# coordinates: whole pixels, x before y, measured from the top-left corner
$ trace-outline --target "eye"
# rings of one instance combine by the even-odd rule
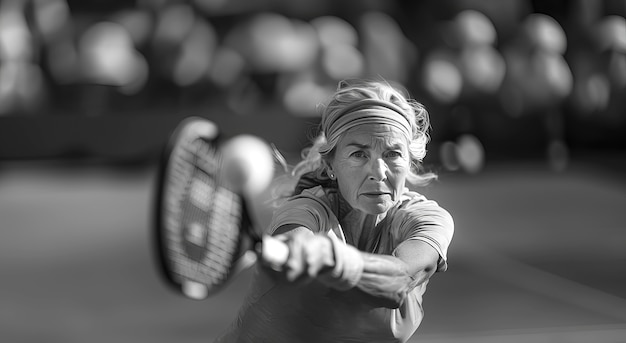
[[[355,151],[350,154],[351,157],[360,158],[366,158],[367,156],[365,152],[361,150],[357,150],[359,151]]]
[[[399,158],[403,157],[403,153],[400,151],[394,150],[390,150],[392,151],[389,151],[385,154],[387,158]]]

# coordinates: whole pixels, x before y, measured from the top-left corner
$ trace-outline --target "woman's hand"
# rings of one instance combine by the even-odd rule
[[[287,245],[289,252],[288,256],[283,265],[278,268],[274,268],[283,273],[288,281],[293,282],[295,281],[307,283],[316,278],[321,272],[325,271],[334,266],[334,255],[331,242],[329,236],[316,234],[305,228],[295,228],[287,232],[273,236]]]

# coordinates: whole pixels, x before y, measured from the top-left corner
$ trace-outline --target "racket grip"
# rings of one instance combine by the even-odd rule
[[[289,249],[287,245],[282,241],[278,239],[271,236],[264,236],[260,246],[259,252],[261,257],[261,260],[271,268],[278,271],[282,270],[283,265],[286,263],[289,256]]]

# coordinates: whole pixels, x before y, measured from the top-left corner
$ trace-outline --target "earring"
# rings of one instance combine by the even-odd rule
[[[330,179],[333,180],[335,179],[335,177],[334,173],[331,172],[328,174]]]

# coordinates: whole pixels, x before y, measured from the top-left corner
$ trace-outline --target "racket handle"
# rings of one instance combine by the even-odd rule
[[[271,268],[278,271],[282,270],[283,265],[286,263],[289,256],[289,249],[287,245],[282,241],[278,239],[271,236],[264,236],[259,248],[260,248],[258,252],[261,257],[261,260]]]
[[[189,298],[197,300],[202,300],[208,297],[208,288],[203,284],[192,280],[184,279],[181,283],[181,290],[183,294]]]

